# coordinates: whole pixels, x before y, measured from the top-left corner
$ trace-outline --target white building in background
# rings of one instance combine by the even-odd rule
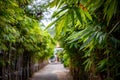
[[[63,51],[63,47],[62,49],[59,44],[59,43],[56,44],[56,48],[54,48],[54,53],[53,54],[54,58],[49,59],[49,63],[54,62],[59,62],[59,60],[58,53]]]
[[[54,51],[53,56],[55,57],[48,60],[49,63],[54,62],[59,62],[59,59],[57,53],[64,50],[62,49],[64,48],[54,48]]]
[[[55,62],[59,62],[59,59],[57,53],[64,50],[62,49],[64,48],[55,48],[54,51]]]

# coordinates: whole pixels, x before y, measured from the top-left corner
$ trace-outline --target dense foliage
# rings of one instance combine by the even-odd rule
[[[1,4],[0,11],[0,68],[2,72],[0,75],[0,78],[3,80],[14,80],[12,79],[19,80],[26,80],[32,75],[34,68],[34,64],[37,62],[41,62],[41,63],[50,56],[53,52],[53,50],[55,42],[47,31],[44,31],[41,29],[40,22],[27,16],[26,12],[25,11],[25,6],[26,6],[32,1],[30,0],[0,0],[0,6]],[[17,76],[18,74],[18,78]],[[15,77],[16,75],[16,79]]]
[[[68,54],[70,59],[70,64],[71,72],[73,76],[74,80],[119,80],[120,76],[120,63],[119,65],[120,59],[120,36],[119,38],[120,30],[120,9],[119,4],[120,6],[120,1],[118,0],[53,0],[49,5],[49,7],[56,7],[57,9],[54,13],[52,17],[56,19],[50,24],[49,24],[47,28],[48,28],[53,25],[55,26],[56,35],[55,38],[64,44],[63,46],[66,51],[66,54]]]

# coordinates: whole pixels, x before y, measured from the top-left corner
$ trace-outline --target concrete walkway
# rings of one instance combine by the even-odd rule
[[[36,73],[35,73],[31,79],[32,80],[71,80],[71,78],[69,74],[69,70],[64,68],[63,65],[64,64],[58,63],[51,63],[49,64],[42,69]]]

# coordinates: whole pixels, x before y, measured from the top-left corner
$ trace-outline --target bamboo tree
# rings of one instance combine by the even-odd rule
[[[1,79],[4,80],[14,80],[12,79],[19,80],[26,80],[30,77],[31,77],[34,71],[34,64],[36,63],[35,61],[37,58],[37,61],[42,60],[42,61],[48,58],[51,54],[53,50],[55,42],[48,33],[44,31],[40,28],[40,22],[27,16],[26,15],[24,11],[24,7],[29,4],[29,1],[31,0],[21,0],[17,1],[13,0],[8,0],[6,1],[0,1],[1,6],[0,9],[0,18],[1,22],[0,23],[0,56],[0,66],[2,69],[2,73],[0,76]],[[49,46],[50,45],[52,46]]]
[[[120,2],[117,0],[112,1],[108,0],[107,1],[103,0],[78,0],[73,1],[69,0],[54,0],[48,5],[51,7],[57,7],[57,13],[56,11],[53,15],[53,19],[55,16],[56,20],[49,25],[48,24],[48,28],[52,25],[56,26],[55,27],[57,40],[58,38],[63,41],[63,44],[67,44],[64,46],[67,51],[68,51],[70,52],[66,54],[74,54],[71,56],[73,56],[78,59],[72,62],[72,66],[74,67],[75,63],[75,61],[79,63],[79,65],[85,66],[84,71],[85,72],[87,71],[90,80],[106,80],[104,79],[113,80],[118,80],[119,76],[119,71],[118,71],[119,67],[118,63],[119,59],[117,56],[112,56],[115,54],[119,55],[119,35],[116,34],[119,34],[119,22],[120,20],[118,16],[119,16],[119,6]],[[78,49],[78,53],[69,51],[73,49],[76,48],[77,51]],[[82,78],[82,76],[78,75],[74,75],[74,77],[76,76],[80,76],[79,79],[74,79],[77,80],[81,80]],[[82,58],[80,59],[75,56],[76,54]],[[113,67],[115,68],[116,65],[116,70],[117,72],[113,71]],[[82,63],[78,62],[79,60],[82,61],[83,59],[83,62]],[[74,60],[74,58],[71,58],[71,60]],[[77,66],[79,70],[81,69]],[[77,70],[76,73],[78,73]]]

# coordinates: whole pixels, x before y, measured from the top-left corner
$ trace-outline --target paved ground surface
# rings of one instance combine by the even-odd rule
[[[49,64],[42,69],[36,73],[35,73],[31,79],[32,80],[72,80],[69,74],[69,70],[64,68],[63,65],[64,64],[58,63],[51,63]]]

